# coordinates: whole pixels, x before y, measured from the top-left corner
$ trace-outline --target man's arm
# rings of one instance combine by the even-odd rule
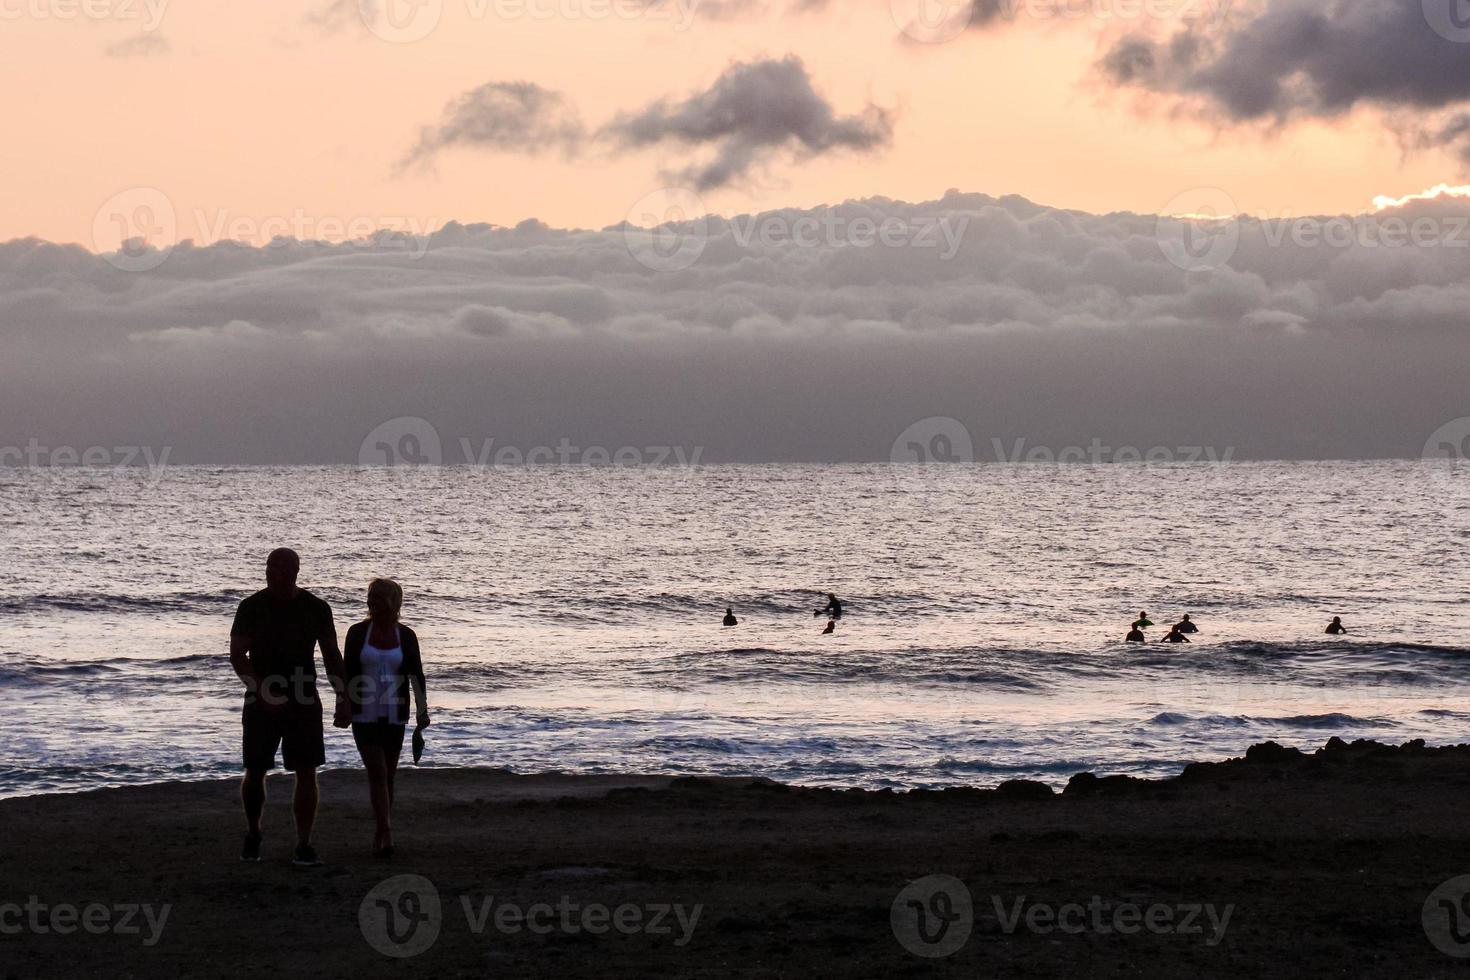
[[[346,691],[344,659],[338,641],[333,622],[328,618],[318,639],[329,683],[339,698],[345,697]]]
[[[334,622],[328,606],[318,639],[329,684],[336,694],[336,702],[333,723],[335,727],[344,728],[350,726],[352,714],[351,706],[346,696],[347,692],[344,659],[338,643]]]
[[[251,642],[247,635],[232,633],[230,637],[229,659],[232,667],[250,695],[254,696],[258,693],[259,681],[254,671],[248,655],[250,650]]]

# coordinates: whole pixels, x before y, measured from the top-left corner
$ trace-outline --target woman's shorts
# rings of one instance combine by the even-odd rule
[[[360,752],[367,749],[380,749],[391,757],[397,756],[401,751],[405,733],[405,725],[382,721],[361,723],[355,722],[351,725],[354,740]]]

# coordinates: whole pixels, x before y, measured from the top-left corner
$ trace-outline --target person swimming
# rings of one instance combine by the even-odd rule
[[[1146,642],[1147,638],[1140,628],[1135,625],[1126,636],[1126,642]]]
[[[1163,642],[1172,643],[1189,643],[1191,642],[1181,629],[1179,625],[1175,625],[1164,638]]]
[[[843,613],[842,605],[834,593],[828,592],[828,604],[821,609],[816,611],[816,615],[830,614],[830,618],[834,620],[842,617]]]
[[[1326,634],[1334,635],[1345,634],[1348,632],[1342,623],[1340,617],[1335,616],[1325,630]]]
[[[728,607],[721,624],[725,627],[738,625],[738,619],[734,616],[732,608]]]
[[[1189,614],[1184,614],[1180,622],[1172,628],[1183,634],[1193,634],[1198,632],[1198,628],[1191,620]]]
[[[1154,625],[1152,621],[1148,619],[1147,611],[1140,611],[1138,619],[1131,626],[1135,629],[1140,630],[1146,627]]]
[[[835,632],[836,620],[834,619],[829,619],[823,631],[823,635],[831,634]]]

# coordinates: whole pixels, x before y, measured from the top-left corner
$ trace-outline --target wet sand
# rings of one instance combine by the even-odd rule
[[[371,820],[360,771],[325,773],[316,840],[327,866],[304,870],[290,866],[289,776],[271,778],[263,863],[238,862],[241,820],[233,781],[170,784],[0,801],[0,977],[448,976],[1014,977],[1440,977],[1470,970],[1470,918],[1454,887],[1436,896],[1430,930],[1457,924],[1467,942],[1443,928],[1437,949],[1424,925],[1425,899],[1446,880],[1470,872],[1470,746],[1442,749],[1333,743],[1306,756],[1267,745],[1229,763],[1197,764],[1172,781],[1076,778],[1062,794],[1033,783],[909,793],[796,789],[759,781],[627,777],[520,776],[480,769],[402,771],[396,820],[399,852],[388,862],[370,856]]]

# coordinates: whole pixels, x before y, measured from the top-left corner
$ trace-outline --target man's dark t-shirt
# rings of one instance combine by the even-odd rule
[[[286,706],[321,710],[316,688],[315,649],[318,642],[334,635],[333,619],[329,604],[304,589],[299,589],[293,599],[280,599],[263,589],[240,602],[231,631],[232,635],[248,637],[250,642],[249,658],[256,677],[269,684],[268,691],[277,698],[286,697]],[[246,704],[254,700],[247,692]]]

